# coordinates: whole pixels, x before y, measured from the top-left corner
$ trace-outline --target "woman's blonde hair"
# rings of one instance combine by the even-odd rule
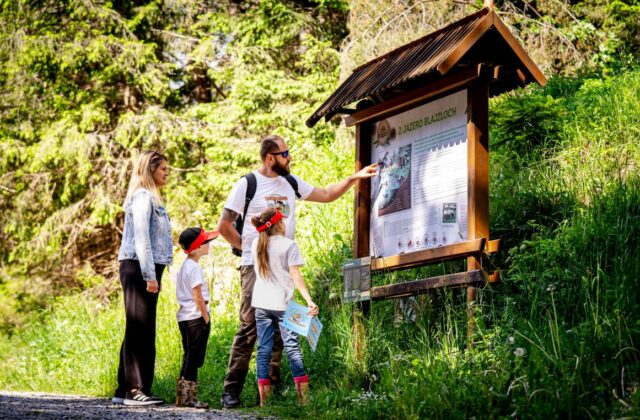
[[[269,262],[268,247],[270,236],[277,235],[284,235],[286,229],[283,220],[281,220],[259,233],[256,256],[255,257],[257,264],[258,271],[264,279],[268,279],[269,271]],[[276,213],[276,208],[265,208],[259,216],[255,216],[251,218],[251,222],[256,228],[264,224],[272,218]]]
[[[168,162],[167,158],[159,152],[153,150],[151,151],[145,151],[140,154],[134,165],[133,170],[129,184],[127,195],[125,199],[125,205],[129,203],[134,194],[138,189],[142,188],[146,189],[152,193],[158,203],[162,203],[162,199],[160,192],[153,179],[153,174],[163,161]]]

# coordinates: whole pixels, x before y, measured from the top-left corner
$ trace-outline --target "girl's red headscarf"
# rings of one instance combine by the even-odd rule
[[[283,218],[283,215],[277,208],[275,213],[268,221],[261,225],[256,228],[258,232],[261,232],[269,228],[277,223]]]

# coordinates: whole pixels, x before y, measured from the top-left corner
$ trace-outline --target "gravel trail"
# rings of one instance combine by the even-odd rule
[[[61,395],[41,393],[0,391],[0,419],[116,419],[125,418],[134,420],[143,419],[251,419],[261,418],[249,413],[234,410],[232,411],[214,409],[202,410],[187,408],[178,408],[171,404],[152,407],[130,407],[113,404],[110,399],[70,395]]]

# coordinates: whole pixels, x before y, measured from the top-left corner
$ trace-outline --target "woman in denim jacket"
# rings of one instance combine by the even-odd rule
[[[168,173],[168,162],[166,157],[155,151],[147,151],[142,153],[135,164],[124,204],[125,217],[123,234],[118,259],[120,263],[120,278],[124,292],[124,299],[126,314],[126,325],[125,334],[121,348],[118,375],[118,388],[112,401],[115,403],[136,406],[162,404],[162,399],[151,396],[155,359],[156,310],[161,278],[165,267],[171,263],[173,250],[170,221],[162,202],[159,189],[166,184]]]

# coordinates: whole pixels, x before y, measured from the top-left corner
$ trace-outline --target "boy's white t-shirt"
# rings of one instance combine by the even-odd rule
[[[202,268],[196,262],[191,259],[187,258],[180,267],[177,277],[176,288],[176,296],[180,307],[176,315],[178,322],[196,319],[202,317],[202,315],[195,302],[193,292],[194,287],[201,285],[201,290],[204,301],[210,303],[210,294],[208,285],[204,278]],[[210,313],[209,304],[207,303],[207,311]]]
[[[288,238],[281,235],[275,235],[270,237],[268,246],[269,264],[269,269],[268,278],[263,278],[259,272],[257,263],[253,266],[256,274],[256,279],[253,290],[251,307],[279,311],[285,311],[288,301],[293,298],[294,290],[295,286],[289,274],[289,267],[304,265],[304,260],[296,242]],[[254,256],[257,248],[258,238],[256,238],[252,245],[252,251]]]
[[[295,192],[287,180],[281,176],[273,178],[265,177],[257,171],[252,171],[256,178],[256,192],[248,207],[242,235],[242,254],[241,265],[250,265],[254,264],[251,252],[251,248],[253,241],[259,234],[250,221],[252,216],[259,215],[262,210],[268,207],[278,208],[285,215],[286,237],[293,239],[295,235],[295,203],[296,197]],[[233,187],[224,207],[237,213],[242,216],[244,210],[247,187],[247,180],[243,176]],[[298,191],[304,201],[312,192],[314,187],[298,177],[293,175],[298,185]]]

